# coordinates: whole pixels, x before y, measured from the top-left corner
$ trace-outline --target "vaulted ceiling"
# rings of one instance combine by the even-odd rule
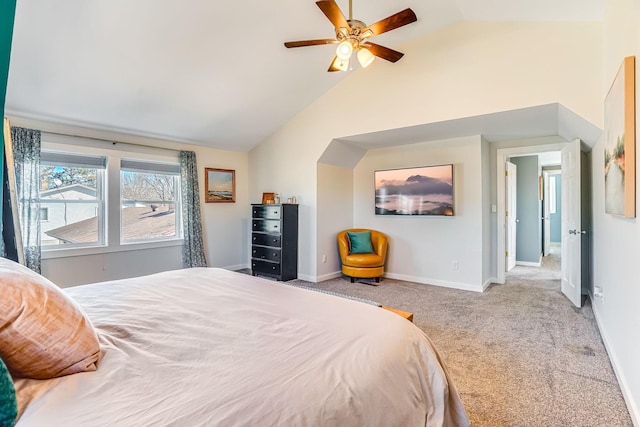
[[[170,0],[93,0],[54,2],[43,0],[22,0],[17,5],[5,112],[10,115],[240,151],[248,151],[265,139],[342,79],[366,70],[356,65],[348,72],[327,73],[326,69],[334,55],[335,44],[287,50],[282,44],[286,41],[334,37],[334,29],[312,0],[180,1]],[[605,0],[403,0],[392,2],[353,0],[354,18],[370,24],[408,7],[412,8],[418,17],[417,22],[377,37],[374,42],[403,51],[407,55],[418,54],[401,48],[403,43],[459,21],[602,21]],[[348,1],[336,0],[344,13],[348,14]],[[378,59],[371,67],[393,66]]]

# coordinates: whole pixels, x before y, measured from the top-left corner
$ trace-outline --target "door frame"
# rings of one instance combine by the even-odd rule
[[[506,223],[505,208],[505,195],[506,190],[505,179],[505,162],[513,156],[532,155],[545,152],[554,151],[560,151],[567,146],[568,142],[556,143],[497,149],[496,163],[497,175],[497,183],[496,204],[497,208],[496,229],[496,283],[505,284],[505,229]]]
[[[513,163],[509,161],[505,161],[505,175],[505,209],[506,213],[505,218],[505,271],[509,271],[516,266],[517,262],[516,260],[517,222],[517,166]],[[510,226],[514,227],[511,230]]]

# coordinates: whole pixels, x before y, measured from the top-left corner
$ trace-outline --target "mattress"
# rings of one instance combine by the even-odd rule
[[[403,426],[465,426],[469,423],[458,395],[437,352],[427,336],[410,322],[395,314],[375,306],[221,269],[194,268],[65,289],[83,307],[98,333],[102,353],[96,370],[48,380],[19,379],[15,381],[21,415],[17,426]]]

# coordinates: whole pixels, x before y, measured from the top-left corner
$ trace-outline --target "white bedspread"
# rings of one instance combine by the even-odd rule
[[[413,324],[395,314],[374,306],[225,270],[200,268],[167,272],[144,277],[82,286],[66,290],[84,307],[98,332],[103,352],[97,371],[50,380],[16,380],[22,414],[16,426],[386,426],[466,426],[468,422],[459,398],[428,338]]]

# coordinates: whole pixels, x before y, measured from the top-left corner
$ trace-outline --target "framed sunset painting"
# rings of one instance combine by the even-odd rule
[[[605,120],[604,133],[604,149],[605,213],[631,218],[635,217],[635,156],[635,56],[625,58],[606,97],[604,105]]]
[[[375,187],[375,215],[393,215],[410,216],[414,215],[435,216],[454,216],[453,169],[453,164],[430,166],[374,171]]]
[[[205,202],[208,203],[235,202],[235,170],[209,168],[205,168]]]

